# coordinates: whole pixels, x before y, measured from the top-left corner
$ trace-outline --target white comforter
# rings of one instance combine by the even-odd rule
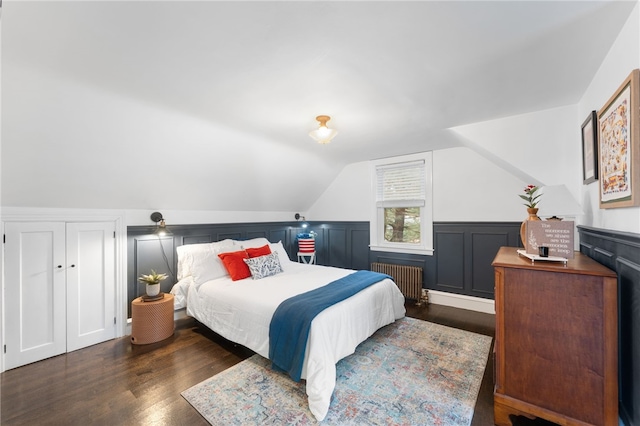
[[[288,264],[284,273],[258,280],[248,279],[233,281],[227,277],[208,281],[200,285],[192,284],[187,293],[187,314],[195,318],[225,338],[247,347],[267,358],[269,353],[269,326],[273,313],[282,301],[293,296],[327,284],[354,271],[350,270],[321,266],[292,263]],[[357,294],[321,312],[312,322],[301,378],[306,379],[306,391],[311,411],[318,421],[323,420],[328,411],[336,379],[336,362],[354,352],[357,345],[368,338],[378,329],[404,316],[404,298],[393,281],[386,279],[363,290]]]

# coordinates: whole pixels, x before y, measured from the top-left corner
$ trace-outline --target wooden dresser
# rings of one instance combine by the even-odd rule
[[[567,264],[541,261],[533,262],[519,255],[514,247],[501,247],[492,264],[495,271],[495,307],[496,311],[494,414],[496,425],[512,425],[508,415],[523,415],[530,418],[539,417],[563,425],[618,425],[617,338],[617,280],[614,272],[578,252]]]

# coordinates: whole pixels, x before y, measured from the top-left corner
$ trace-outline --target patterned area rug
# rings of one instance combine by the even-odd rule
[[[320,424],[327,425],[470,425],[475,404],[487,360],[492,338],[485,336],[406,317],[377,331],[373,336],[357,347],[356,352],[337,363],[337,382],[327,417]],[[249,425],[254,424],[291,425],[319,424],[309,410],[303,381],[298,384],[284,374],[272,371],[268,360],[258,355],[254,356],[182,392],[182,396],[212,425]]]

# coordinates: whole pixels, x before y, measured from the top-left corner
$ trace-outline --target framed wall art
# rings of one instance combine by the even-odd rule
[[[609,208],[628,207],[640,205],[640,146],[639,87],[640,70],[635,69],[625,80],[613,95],[598,112],[598,139],[600,208]]]
[[[583,179],[583,184],[587,185],[588,184],[594,182],[598,179],[598,155],[597,132],[597,111],[592,111],[582,125],[582,145]]]

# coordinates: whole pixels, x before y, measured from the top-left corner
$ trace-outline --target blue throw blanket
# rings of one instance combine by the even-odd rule
[[[309,333],[312,320],[325,309],[357,293],[363,289],[390,276],[375,272],[361,270],[316,289],[290,298],[282,302],[276,310],[270,323],[269,340],[269,355],[273,368],[285,371],[296,381],[301,380],[302,367]]]

